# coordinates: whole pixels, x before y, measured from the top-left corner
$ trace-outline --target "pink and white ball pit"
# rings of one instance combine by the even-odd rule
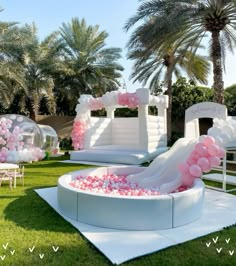
[[[0,116],[0,162],[3,163],[7,162],[8,163],[29,162],[41,160],[45,156],[43,150],[41,149],[42,143],[41,131],[36,123],[30,119],[24,116],[20,115],[10,114]]]
[[[119,187],[112,192],[94,188],[88,189],[79,189],[70,185],[75,183],[77,177],[82,177],[86,176],[95,177],[101,177],[111,176],[116,177],[110,182],[115,186],[115,179],[122,184],[122,180],[115,176],[121,176],[140,173],[144,169],[139,167],[109,167],[104,168],[88,169],[74,172],[61,176],[58,181],[58,205],[62,214],[72,219],[89,224],[102,227],[125,230],[148,230],[167,229],[177,227],[195,221],[201,216],[204,194],[204,184],[199,178],[195,178],[193,186],[185,191],[161,195],[148,189],[128,189],[122,194],[119,193]]]

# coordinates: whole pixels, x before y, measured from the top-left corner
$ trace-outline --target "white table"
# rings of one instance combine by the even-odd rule
[[[14,170],[14,188],[16,188],[16,169],[19,169],[19,165],[10,163],[0,163],[0,170]]]

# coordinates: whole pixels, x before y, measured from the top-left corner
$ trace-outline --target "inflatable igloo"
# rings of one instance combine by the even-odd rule
[[[28,162],[37,161],[42,159],[45,155],[42,149],[43,145],[43,140],[41,131],[38,125],[33,121],[27,117],[20,115],[10,114],[0,116],[0,162],[2,163],[7,162],[11,163]]]
[[[41,131],[42,135],[42,141],[43,141],[42,145],[42,149],[50,152],[54,153],[57,148],[58,144],[58,137],[56,131],[51,127],[47,125],[42,125],[38,124],[39,127]]]

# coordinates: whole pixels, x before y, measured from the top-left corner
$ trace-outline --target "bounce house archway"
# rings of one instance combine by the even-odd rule
[[[151,160],[161,153],[167,150],[167,138],[166,115],[166,110],[168,107],[168,96],[164,95],[156,96],[150,95],[149,89],[139,89],[134,93],[122,93],[118,91],[109,92],[98,98],[94,98],[90,95],[81,95],[79,102],[76,108],[77,114],[74,124],[72,134],[72,138],[74,149],[79,151],[71,152],[71,160],[109,162],[115,163],[138,164]],[[124,118],[120,118],[114,117],[114,110],[121,107],[138,108],[138,117]],[[91,111],[98,109],[106,108],[107,117],[91,117]],[[158,110],[158,116],[153,116],[148,114],[148,106],[155,106]]]
[[[185,112],[185,122],[184,137],[189,139],[193,139],[198,138],[200,134],[199,131],[199,118],[216,118],[220,119],[227,120],[227,109],[225,105],[217,104],[219,103],[207,102],[203,102],[194,105],[188,108]]]

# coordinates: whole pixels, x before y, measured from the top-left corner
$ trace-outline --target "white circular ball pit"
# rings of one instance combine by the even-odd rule
[[[79,175],[83,176],[92,175],[114,174],[118,175],[127,174],[134,174],[142,171],[143,169],[139,167],[107,167],[105,168],[88,169],[72,172],[61,176],[58,180],[58,205],[62,214],[72,219],[85,223],[96,226],[115,229],[128,230],[147,230],[170,229],[190,223],[200,218],[202,211],[204,199],[204,184],[200,179],[196,179],[192,188],[182,192],[156,196],[125,196],[106,194],[88,192],[77,189],[68,184]]]

